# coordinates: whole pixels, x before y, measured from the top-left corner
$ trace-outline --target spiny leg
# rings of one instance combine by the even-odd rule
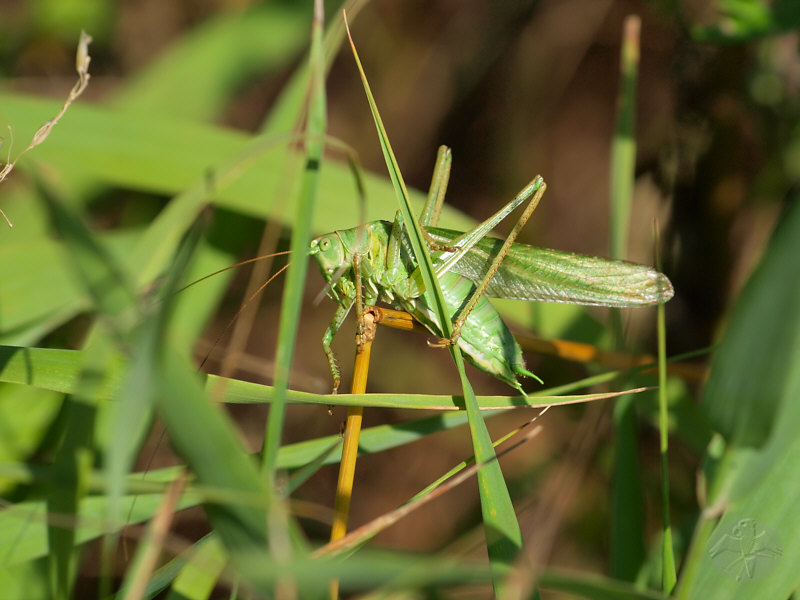
[[[333,382],[332,393],[336,395],[341,379],[341,373],[336,363],[336,359],[331,347],[332,341],[353,306],[352,301],[345,305],[338,305],[333,318],[326,329],[322,339],[323,350],[328,361],[329,367]]]
[[[453,324],[453,336],[449,341],[450,345],[459,337],[464,323],[480,298],[482,296],[505,256],[541,199],[546,189],[546,185],[541,176],[537,177],[521,191],[510,205],[531,198],[522,215],[514,226],[480,282],[478,282],[468,302],[459,313]]]
[[[539,183],[543,184],[541,177],[537,177],[513,199],[494,214],[476,226],[471,230],[450,241],[455,251],[450,254],[443,255],[438,261],[435,269],[438,278],[448,271],[456,264],[481,240],[485,237],[503,220],[533,194]]]
[[[458,314],[454,322],[453,336],[449,339],[440,339],[435,342],[428,342],[431,347],[445,347],[453,344],[458,338],[464,323],[485,291],[488,285],[511,246],[537,206],[546,189],[546,184],[541,176],[537,176],[505,206],[483,222],[454,240],[454,252],[444,256],[436,266],[436,273],[438,277],[449,271],[476,243],[482,239],[502,220],[523,202],[530,200],[524,211],[480,282],[476,282],[476,287],[465,306]],[[397,265],[399,270],[403,231],[402,219],[398,213],[394,222],[387,252],[387,265]],[[420,294],[413,276],[404,279],[395,276],[391,278],[393,287],[399,292],[410,298]],[[391,266],[388,271],[394,271]]]
[[[431,183],[425,205],[420,213],[419,222],[421,226],[437,226],[438,224],[449,180],[452,161],[452,154],[448,147],[443,145],[439,147]]]

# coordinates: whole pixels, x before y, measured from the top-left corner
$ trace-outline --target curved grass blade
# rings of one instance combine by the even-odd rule
[[[451,344],[450,351],[461,379],[476,460],[486,465],[479,471],[478,477],[482,511],[495,592],[499,597],[502,593],[503,579],[522,546],[522,537],[511,500],[487,430],[479,409],[477,400],[465,373],[463,357],[457,345]],[[452,325],[446,310],[443,296],[418,222],[410,206],[408,193],[373,96],[352,39],[348,30],[352,50],[375,123],[384,156],[395,190],[411,244],[425,285],[424,295],[436,313],[442,331],[446,337],[452,337]]]
[[[0,346],[0,382],[14,383],[57,392],[72,393],[76,391],[83,351],[72,350]],[[292,403],[344,406],[359,405],[369,406],[451,411],[464,410],[463,397],[455,395],[390,394],[350,394],[326,395],[289,390],[288,397]],[[497,410],[509,408],[528,407],[534,408],[552,404],[575,403],[610,397],[606,394],[562,395],[578,389],[610,382],[624,376],[648,370],[654,365],[646,364],[629,369],[613,370],[565,385],[530,393],[526,398],[519,396],[478,396],[477,400],[481,410]],[[248,404],[269,403],[274,395],[273,386],[209,375],[205,379],[206,389],[223,388],[225,393],[218,400],[227,403]],[[112,399],[120,386],[126,365],[122,359],[113,358],[107,371],[97,384],[97,396],[104,401]],[[699,354],[695,352],[673,357],[670,361],[682,360]]]

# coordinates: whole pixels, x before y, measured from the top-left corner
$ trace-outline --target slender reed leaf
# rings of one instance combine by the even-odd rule
[[[294,353],[308,263],[307,249],[311,239],[311,222],[310,217],[314,210],[319,182],[319,174],[322,164],[323,146],[326,124],[325,73],[323,43],[323,24],[324,16],[322,2],[316,1],[311,35],[309,108],[306,126],[306,152],[305,165],[291,243],[293,260],[288,270],[281,308],[274,377],[276,395],[270,411],[266,429],[262,460],[262,471],[270,479],[274,478],[275,462],[282,435],[289,375]]]
[[[504,576],[522,546],[522,536],[505,482],[472,388],[465,374],[463,358],[457,345],[451,344],[449,348],[460,376],[476,460],[486,465],[478,472],[479,490],[488,551],[493,573],[493,585],[497,596],[502,593]],[[424,294],[430,306],[434,308],[442,331],[446,337],[452,337],[453,330],[438,281],[418,222],[410,204],[408,193],[373,96],[351,37],[351,46],[378,133],[381,146],[412,247],[425,287]]]

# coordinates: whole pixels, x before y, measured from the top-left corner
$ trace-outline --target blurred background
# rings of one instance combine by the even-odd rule
[[[491,2],[471,0],[406,1],[377,0],[365,4],[352,23],[352,32],[407,184],[427,190],[438,145],[451,146],[454,159],[447,202],[478,220],[485,219],[539,173],[547,180],[548,192],[519,239],[525,243],[596,255],[608,255],[609,167],[614,131],[623,20],[633,13],[642,19],[636,125],[637,171],[629,246],[630,260],[653,264],[653,218],[659,221],[663,267],[677,293],[667,307],[669,354],[709,347],[765,243],[800,172],[800,65],[797,33],[779,23],[744,31],[706,1],[558,0]],[[262,36],[291,38],[278,58],[267,62],[251,58],[245,49],[228,86],[233,91],[201,116],[204,120],[249,133],[257,132],[291,75],[305,59],[309,3],[195,0],[163,1],[7,0],[0,2],[0,73],[6,90],[62,99],[73,81],[75,43],[82,28],[92,35],[91,85],[79,102],[124,106],[127,89],[216,20],[266,10],[296,17]],[[610,447],[598,445],[610,436],[609,404],[550,411],[541,436],[502,462],[513,493],[530,499],[520,519],[559,541],[543,545],[552,564],[603,569],[607,561]],[[388,510],[472,452],[467,433],[461,429],[435,435],[424,447],[413,444],[359,462],[351,523],[357,525]],[[453,393],[458,385],[447,354],[427,349],[422,337],[381,330],[374,354],[369,391]],[[365,169],[383,175],[386,169],[350,51],[342,51],[334,61],[327,83],[330,134],[354,147]],[[472,526],[480,509],[472,481],[382,535],[381,542],[405,548],[434,551],[448,537],[437,524],[446,522],[461,544],[480,543],[480,538],[458,537]],[[335,308],[331,302],[311,303],[324,284],[316,272],[311,272],[292,387],[320,393],[328,390],[329,376],[318,341]],[[280,290],[279,282],[267,289],[237,376],[270,383]],[[87,203],[87,217],[100,231],[130,219],[147,220],[160,210],[167,198],[111,189]],[[694,470],[701,450],[684,438],[674,447],[676,512],[694,510]],[[286,441],[337,432],[343,416],[313,407],[291,407]],[[207,333],[197,358],[213,353],[205,368],[217,370],[226,345],[215,343],[241,304],[246,274],[241,274]],[[240,260],[256,255],[263,222],[220,210],[218,216],[234,234]],[[528,356],[529,366],[550,386],[582,376],[588,368],[558,359]],[[654,352],[654,312],[625,316],[633,352]],[[640,458],[652,480],[650,506],[657,504],[657,435],[643,421]],[[259,449],[266,408],[235,408],[249,447]],[[300,490],[299,497],[324,503],[333,498],[336,470],[329,467]],[[352,322],[335,345],[345,374],[352,360]],[[409,417],[400,411],[374,410],[366,414],[365,425],[398,422]],[[513,412],[490,422],[490,432],[499,436],[527,418]],[[477,393],[509,393],[504,385],[473,371]],[[81,326],[79,319],[58,333],[67,345],[79,343]],[[530,318],[544,337],[564,333],[537,320],[533,306]],[[573,337],[593,343],[608,343],[589,327]],[[181,114],[181,107],[154,104],[138,110]],[[330,197],[322,189],[319,203],[355,203],[355,198]],[[162,442],[154,467],[171,461]],[[188,96],[214,91],[191,88],[193,78],[187,73]],[[309,525],[311,535],[325,536],[324,529]],[[332,2],[326,18],[340,19]],[[591,319],[606,320],[603,311],[591,311]],[[246,40],[229,39],[227,49]],[[657,527],[658,514],[647,515]],[[391,219],[392,213],[368,217]]]

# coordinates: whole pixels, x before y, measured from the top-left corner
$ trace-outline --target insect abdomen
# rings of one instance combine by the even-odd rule
[[[521,386],[517,378],[518,374],[530,375],[526,369],[520,348],[507,326],[495,308],[486,297],[481,297],[464,323],[458,345],[465,353],[468,361],[478,368],[495,376],[515,388],[521,391]],[[456,318],[460,310],[467,302],[475,287],[472,281],[454,273],[446,273],[439,279],[450,319]],[[421,298],[416,298],[412,306],[402,307],[411,313],[433,333],[441,337],[443,332],[434,330],[432,312],[428,307],[422,306],[423,302]]]

